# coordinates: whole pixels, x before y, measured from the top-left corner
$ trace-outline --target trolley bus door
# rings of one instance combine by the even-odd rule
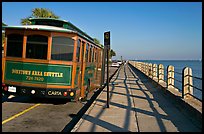
[[[84,52],[85,47],[85,43],[83,41],[82,44],[82,54],[81,52],[82,55],[80,60],[81,62],[81,71],[80,78],[81,76],[80,81],[81,97],[83,98],[84,96],[84,78],[85,64],[85,50]]]

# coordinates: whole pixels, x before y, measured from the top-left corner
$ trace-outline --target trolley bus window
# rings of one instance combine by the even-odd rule
[[[91,61],[92,57],[92,46],[90,44],[90,48],[89,57],[89,62],[93,62]]]
[[[53,60],[57,60],[72,61],[73,59],[74,44],[74,40],[68,37],[58,36],[52,38],[52,43],[51,58]]]
[[[47,36],[37,35],[29,35],[31,36],[27,36],[27,41],[26,54],[26,58],[41,59],[47,59],[47,52],[48,42],[48,38]]]
[[[94,56],[95,52],[94,54],[95,48],[93,46],[92,51],[92,62],[94,62]]]
[[[77,62],[79,62],[80,58],[80,48],[81,42],[82,41],[78,40],[77,49]]]
[[[11,35],[7,35],[7,56],[18,57],[22,57],[23,41],[23,35],[13,34],[9,34]]]
[[[97,49],[95,49],[95,60],[93,61],[97,62],[97,55],[98,57],[97,53]]]
[[[89,47],[88,49],[89,45],[87,42],[86,47],[86,62],[88,62],[88,53]]]
[[[94,53],[94,62],[97,62],[97,48],[95,48]]]

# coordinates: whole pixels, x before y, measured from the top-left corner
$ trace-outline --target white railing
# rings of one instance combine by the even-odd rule
[[[138,61],[129,61],[129,65],[130,64],[137,69],[150,78],[159,84],[165,87],[167,90],[171,88],[172,89],[179,91],[180,90],[182,93],[182,98],[185,99],[195,98],[200,101],[203,101],[197,97],[193,94],[193,92],[195,89],[201,91],[203,90],[193,85],[193,78],[197,79],[202,81],[202,78],[196,77],[192,75],[192,69],[188,67],[184,67],[182,71],[182,73],[176,72],[174,70],[174,66],[170,65],[168,66],[166,72],[167,70],[166,80],[163,78],[165,78],[164,74],[165,68],[164,70],[164,65],[160,64],[159,65],[155,64],[142,62]],[[175,86],[175,81],[176,81],[182,84],[182,89],[180,89],[179,88]],[[181,75],[182,77],[182,81],[180,81],[173,76],[176,74]]]

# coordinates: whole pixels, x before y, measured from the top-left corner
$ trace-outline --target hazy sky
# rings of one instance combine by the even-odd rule
[[[37,8],[46,8],[50,10],[60,17],[61,19],[69,21],[81,29],[92,37],[100,40],[101,44],[104,44],[103,37],[104,32],[109,31],[111,32],[111,48],[115,51],[117,56],[113,57],[113,59],[119,59],[122,55],[124,59],[152,60],[151,59],[157,60],[160,59],[200,59],[202,56],[202,2],[2,2],[2,21],[8,25],[20,25],[20,20],[29,16],[32,14],[32,9]]]

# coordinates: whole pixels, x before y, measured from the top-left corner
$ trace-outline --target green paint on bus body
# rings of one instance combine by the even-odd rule
[[[80,72],[80,68],[81,67],[77,66],[76,71],[75,82],[74,80],[75,87],[77,87],[79,74]]]
[[[17,82],[33,83],[42,84],[62,85],[67,85],[65,86],[71,85],[71,78],[72,66],[64,65],[56,65],[46,64],[32,63],[20,62],[6,61],[5,72],[5,80]]]
[[[86,66],[85,70],[84,81],[84,85],[88,85],[88,79],[92,79],[91,81],[94,83],[95,81],[95,77],[93,80],[92,78],[94,77],[95,67],[97,67],[93,64],[88,65],[90,66]]]

